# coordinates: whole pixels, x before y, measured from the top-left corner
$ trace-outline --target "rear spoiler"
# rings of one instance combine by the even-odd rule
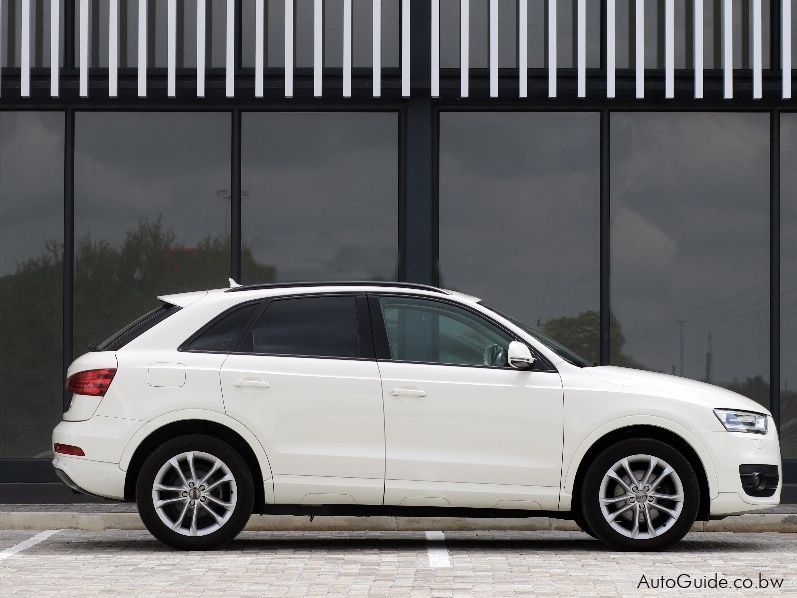
[[[168,304],[183,308],[203,298],[208,294],[207,290],[201,291],[158,296],[158,300]]]

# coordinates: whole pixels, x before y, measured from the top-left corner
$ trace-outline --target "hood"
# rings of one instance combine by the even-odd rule
[[[638,391],[649,396],[665,396],[713,408],[724,408],[744,410],[770,414],[769,410],[753,400],[721,387],[690,379],[665,374],[614,366],[596,366],[582,370],[607,385]]]

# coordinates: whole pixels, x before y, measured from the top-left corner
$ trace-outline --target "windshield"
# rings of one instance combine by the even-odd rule
[[[540,342],[560,357],[569,363],[578,367],[590,367],[598,364],[591,364],[578,354],[556,340],[544,333],[536,329],[521,322],[513,317],[482,303],[482,305],[511,322],[520,328]]]

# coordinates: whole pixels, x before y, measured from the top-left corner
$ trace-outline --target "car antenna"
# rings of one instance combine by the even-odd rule
[[[228,280],[229,282],[229,288],[234,288],[241,287],[242,285],[234,280],[234,279],[230,277]]]

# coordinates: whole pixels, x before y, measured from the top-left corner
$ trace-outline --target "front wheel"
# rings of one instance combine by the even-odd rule
[[[608,547],[617,550],[652,550],[664,548],[680,540],[690,529],[697,515],[700,495],[698,480],[693,468],[686,458],[672,446],[653,439],[633,439],[622,441],[605,449],[590,465],[583,482],[581,498],[584,517],[591,531]]]
[[[136,497],[139,513],[146,527],[156,538],[173,547],[188,550],[204,550],[216,548],[232,540],[244,527],[252,512],[254,492],[252,477],[245,460],[229,445],[212,437],[201,435],[191,435],[170,440],[153,452],[144,463],[137,481]]]

